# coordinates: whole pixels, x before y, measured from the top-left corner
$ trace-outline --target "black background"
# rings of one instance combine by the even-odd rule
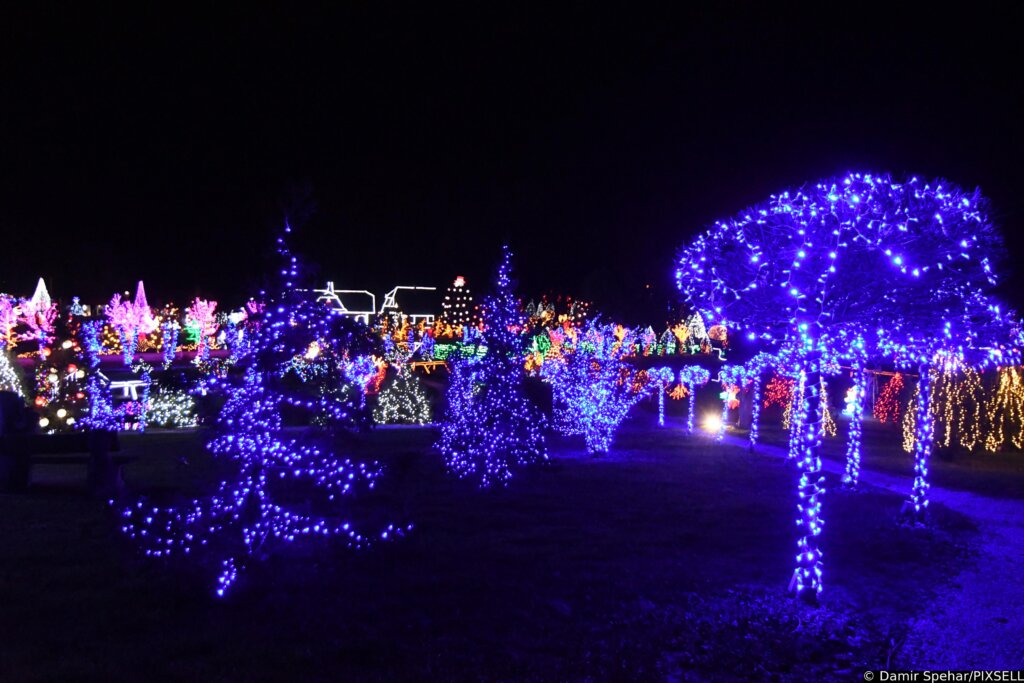
[[[939,176],[986,191],[1010,247],[1008,298],[1019,306],[1024,277],[1012,273],[1021,254],[1021,10],[968,6],[947,14],[938,6],[817,5],[804,9],[754,9],[732,4],[718,16],[699,11],[597,10],[584,4],[551,11],[523,7],[371,8],[372,2],[324,11],[284,7],[258,14],[244,4],[217,3],[217,8],[98,14],[84,7],[4,9],[0,69],[0,290],[27,296],[43,274],[53,295],[100,301],[144,278],[151,302],[200,294],[237,305],[258,286],[283,206],[310,192],[316,209],[298,237],[298,248],[337,286],[382,291],[396,284],[446,285],[459,273],[482,291],[504,239],[516,250],[522,295],[527,298],[548,291],[590,296],[600,307],[630,322],[658,322],[674,298],[671,276],[673,252],[702,226],[786,187],[851,170]]]

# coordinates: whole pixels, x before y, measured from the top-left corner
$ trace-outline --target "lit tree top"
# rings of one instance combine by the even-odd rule
[[[992,338],[1015,343],[1019,334],[1015,323],[991,296],[997,282],[993,266],[1002,254],[1002,242],[987,213],[985,200],[977,190],[970,192],[940,181],[925,184],[915,178],[902,183],[884,175],[852,174],[778,194],[730,219],[717,222],[681,251],[676,275],[678,286],[692,305],[716,321],[744,328],[749,336],[776,343],[799,341],[805,337],[849,335],[875,330],[882,320],[887,327],[877,331],[885,354],[931,353],[932,340],[965,348],[986,346]]]
[[[16,299],[4,294],[0,294],[0,345],[4,345],[12,343],[14,339],[13,331],[18,322],[21,312],[20,307]]]
[[[197,297],[189,306],[186,312],[186,319],[191,323],[199,327],[203,336],[208,336],[215,333],[217,329],[215,310],[217,306],[217,302],[202,299]]]

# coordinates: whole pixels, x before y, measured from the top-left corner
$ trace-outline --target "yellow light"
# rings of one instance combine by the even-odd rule
[[[721,415],[712,413],[705,416],[705,417],[702,423],[703,428],[710,433],[717,434],[722,428]]]
[[[71,340],[65,340],[62,344],[62,348],[65,349],[69,349],[71,348],[73,344]]]
[[[75,418],[73,417],[68,417],[66,420],[66,424],[70,426],[74,424],[75,422]]]
[[[57,410],[56,414],[58,418],[62,418],[66,417],[67,413],[66,409],[62,408]]]
[[[49,419],[45,417],[42,418],[41,417],[39,421],[39,425],[42,429],[43,428],[47,427],[49,424]]]

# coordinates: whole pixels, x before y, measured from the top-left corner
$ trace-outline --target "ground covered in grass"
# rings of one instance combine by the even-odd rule
[[[489,492],[446,476],[425,429],[381,429],[345,448],[386,463],[390,474],[369,503],[390,507],[395,521],[413,521],[417,528],[409,538],[356,553],[325,546],[280,552],[249,572],[230,600],[211,599],[210,576],[198,570],[143,561],[115,534],[116,519],[103,503],[54,484],[85,472],[39,472],[49,483],[26,495],[0,495],[0,596],[0,680],[558,680],[847,680],[896,656],[913,620],[962,568],[974,561],[975,530],[969,519],[939,508],[933,529],[910,529],[894,523],[902,498],[881,492],[828,493],[825,511],[826,595],[817,610],[793,602],[785,592],[795,549],[795,473],[783,462],[655,427],[643,412],[622,431],[611,458],[589,459],[575,440],[552,439],[553,464],[523,472],[505,491]],[[126,436],[124,449],[142,456],[125,473],[130,489],[158,494],[208,487],[213,470],[201,447],[203,434]]]

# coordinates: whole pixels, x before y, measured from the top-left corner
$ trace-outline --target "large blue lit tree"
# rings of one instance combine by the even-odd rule
[[[365,331],[352,321],[336,316],[297,287],[298,265],[281,236],[277,248],[283,260],[278,290],[268,296],[267,305],[248,352],[237,361],[242,376],[224,380],[227,400],[219,416],[208,448],[227,471],[214,494],[176,505],[161,507],[142,501],[124,511],[122,529],[152,557],[194,556],[216,564],[216,595],[224,596],[250,561],[271,553],[278,547],[301,539],[339,538],[352,547],[362,547],[375,540],[403,534],[407,529],[379,522],[371,533],[354,521],[342,500],[361,489],[371,489],[382,471],[378,465],[352,461],[322,449],[316,438],[303,434],[285,434],[281,412],[285,405],[308,412],[330,427],[356,424],[356,392],[340,384],[345,361],[365,343]],[[339,385],[333,391],[325,388],[332,382]]]
[[[980,195],[940,182],[924,184],[915,178],[902,182],[887,176],[852,174],[782,193],[727,220],[716,222],[681,251],[676,274],[678,285],[688,301],[710,321],[725,324],[782,353],[786,373],[803,378],[805,388],[798,416],[797,462],[800,469],[798,523],[801,533],[791,588],[801,596],[813,600],[823,585],[820,547],[822,479],[819,452],[821,374],[841,359],[882,360],[918,368],[922,378],[922,394],[927,395],[927,376],[937,353],[959,353],[978,363],[1006,361],[1006,350],[991,347],[1001,341],[1015,344],[1020,340],[1016,323],[990,297],[996,282],[993,267],[1003,248]],[[919,406],[916,477],[909,508],[919,514],[927,508],[927,463],[931,448],[930,421],[925,398]],[[852,349],[849,340],[873,336],[863,354]]]
[[[453,363],[451,380],[447,394],[448,406],[436,446],[444,456],[449,469],[460,477],[478,478],[482,487],[507,484],[516,467],[548,460],[543,430],[545,418],[526,394],[524,384],[524,318],[513,288],[510,250],[504,246],[502,260],[496,274],[493,294],[484,300],[482,344],[487,347],[485,357],[475,362],[457,359]]]

